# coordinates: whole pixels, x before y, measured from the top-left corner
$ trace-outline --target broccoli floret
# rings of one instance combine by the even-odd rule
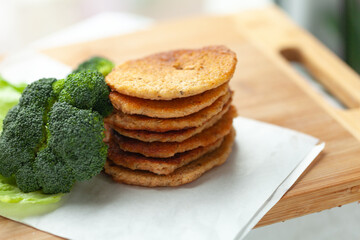
[[[41,108],[43,108],[47,106],[49,99],[54,97],[53,94],[53,85],[56,80],[55,78],[45,78],[37,81],[27,86],[24,91],[19,101],[19,105],[22,107],[33,106],[35,105]]]
[[[33,168],[38,180],[38,184],[41,186],[43,193],[65,193],[70,192],[72,187],[75,182],[75,178],[72,170],[66,162],[60,157],[56,155],[51,147],[47,147],[47,148],[39,152],[37,157],[35,160]],[[77,164],[83,164],[79,160]]]
[[[15,175],[15,179],[18,186],[23,192],[31,192],[36,191],[41,188],[41,187],[38,181],[38,177],[34,170],[33,165],[30,160],[29,162],[23,164],[18,170]]]
[[[63,159],[66,164],[72,169],[75,179],[79,181],[86,180],[99,173],[104,165],[106,159],[102,156],[106,156],[107,151],[107,147],[103,142],[104,134],[103,117],[98,113],[94,111],[75,108],[66,103],[58,102],[54,104],[54,105],[49,115],[50,115],[48,126],[50,133],[55,133],[57,134],[52,134],[48,145],[52,148],[54,153],[58,156]]]
[[[78,78],[84,78],[82,77],[88,78],[84,76],[74,75],[74,73],[82,73],[89,72],[86,74],[90,74],[89,71],[92,72],[96,71],[101,73],[104,77],[111,72],[115,65],[109,60],[102,57],[97,57],[95,56],[80,64],[77,69],[72,72],[73,74],[69,75],[67,79],[76,82]],[[92,108],[100,113],[104,117],[108,115],[112,112],[112,106],[110,101],[108,97],[109,87],[102,87],[106,85],[102,85],[98,89],[97,86],[94,86],[93,89],[87,88],[88,92],[90,90],[96,89],[97,95],[98,93],[97,101],[86,104],[92,105]],[[55,87],[55,91],[59,91],[64,87],[66,81],[62,80],[64,81],[58,83]],[[80,100],[85,98],[87,94],[83,94],[83,96],[78,98],[80,105],[84,105],[85,101],[89,100]],[[76,93],[75,91],[71,90],[65,90],[68,91],[68,95],[72,91],[72,100],[74,100],[73,97]],[[64,96],[65,99],[69,97]],[[69,103],[73,105],[70,100]]]
[[[52,85],[55,79],[42,79],[27,86],[18,104],[9,111],[3,122],[3,131],[0,138],[0,174],[6,177],[9,177],[17,172],[20,167],[24,164],[33,161],[37,149],[44,139],[45,127],[43,122],[46,112],[47,103],[52,97]]]
[[[75,182],[89,179],[99,173],[104,166],[107,154],[107,146],[103,141],[104,133],[103,118],[112,108],[108,98],[109,90],[101,74],[94,71],[87,71],[69,75],[66,79],[41,79],[29,85],[24,91],[18,105],[10,110],[3,122],[4,127],[0,137],[0,174],[6,177],[14,176],[18,187],[25,192],[41,190],[45,193],[52,193],[69,192]]]
[[[85,71],[71,74],[64,80],[59,83],[55,84],[55,88],[59,93],[59,101],[66,102],[75,107],[82,109],[92,109],[102,114],[104,117],[109,114],[112,110],[112,106],[108,97],[109,93],[109,88],[105,83],[104,76],[97,71],[87,70],[89,71]],[[60,91],[59,90],[62,87]]]
[[[79,65],[77,69],[72,72],[75,73],[88,70],[94,70],[99,72],[103,74],[103,76],[105,76],[111,72],[114,67],[114,65],[111,61],[101,57],[93,57]]]
[[[36,149],[42,140],[43,138],[43,111],[35,106],[27,108],[16,107],[11,112],[11,118],[7,116],[4,122],[4,128],[0,140],[0,174],[6,177],[9,177],[14,174],[23,164],[33,160],[34,158]]]
[[[66,79],[61,79],[57,80],[57,81],[53,83],[52,87],[54,95],[58,96],[60,92],[61,92],[64,87],[64,86]]]

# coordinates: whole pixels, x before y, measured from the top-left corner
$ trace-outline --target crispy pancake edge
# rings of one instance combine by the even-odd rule
[[[110,92],[109,98],[111,102],[115,109],[119,110],[127,114],[133,114],[144,115],[149,117],[158,118],[177,118],[187,116],[191,114],[195,113],[211,105],[219,98],[224,95],[229,91],[229,87],[228,82],[216,88],[197,95],[186,98],[180,98],[167,101],[155,100],[150,100],[133,97],[121,94],[114,91]]]
[[[111,126],[115,131],[124,136],[140,140],[146,142],[182,142],[191,137],[195,135],[212,126],[221,119],[224,114],[229,110],[231,103],[230,99],[229,102],[223,107],[222,111],[207,121],[202,125],[198,127],[191,128],[166,132],[158,133],[160,132],[154,132],[139,130],[129,130],[117,127],[118,126]]]
[[[152,172],[159,175],[167,175],[173,172],[177,169],[189,163],[214,150],[220,146],[223,140],[223,138],[210,145],[204,147],[200,147],[186,152],[177,154],[170,158],[149,158],[142,155],[128,152],[122,151],[115,142],[110,142],[109,147],[108,155],[108,159],[112,161],[116,165],[120,166],[134,170],[144,170]]]
[[[117,127],[129,130],[143,130],[157,132],[165,132],[201,126],[207,121],[219,113],[232,97],[232,92],[230,91],[225,94],[226,95],[221,96],[211,105],[201,110],[190,115],[178,118],[152,118],[147,116],[141,115],[132,114],[127,114],[120,111],[116,111],[106,118],[105,117],[105,122]]]
[[[225,137],[223,142],[220,147],[213,151],[186,165],[177,169],[172,173],[168,175],[159,175],[146,171],[134,170],[114,165],[109,159],[105,165],[105,172],[112,177],[113,180],[117,182],[133,185],[149,187],[166,187],[164,186],[172,187],[179,186],[193,181],[197,179],[206,172],[217,166],[218,166],[224,163],[230,154],[235,137],[235,131],[233,127],[229,134]]]
[[[208,145],[223,137],[229,133],[231,129],[233,119],[236,115],[236,111],[235,107],[231,105],[230,108],[218,122],[211,127],[205,130],[182,142],[145,142],[134,139],[121,136],[119,141],[117,142],[122,150],[132,152],[139,153],[147,157],[166,158],[174,156],[176,153],[183,152],[199,147]]]

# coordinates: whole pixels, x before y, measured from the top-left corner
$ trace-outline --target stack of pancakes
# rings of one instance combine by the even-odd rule
[[[105,123],[110,133],[108,159],[105,166],[105,172],[111,176],[116,181],[136,185],[152,187],[159,186],[177,186],[193,181],[212,168],[225,162],[231,150],[235,135],[231,122],[236,115],[236,109],[231,105],[232,95],[228,83],[234,73],[237,60],[235,53],[223,46],[211,46],[199,49],[179,50],[160,53],[136,60],[129,61],[117,67],[106,77],[106,81],[112,90],[110,98],[115,110],[110,116],[105,119]]]

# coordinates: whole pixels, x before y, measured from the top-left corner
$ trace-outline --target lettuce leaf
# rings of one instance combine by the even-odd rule
[[[24,193],[17,187],[14,178],[6,178],[0,175],[0,215],[16,219],[20,219],[28,216],[39,215],[52,211],[59,207],[61,204],[60,200],[64,194],[53,194],[55,195],[44,194],[39,191],[36,192]]]
[[[22,83],[24,84],[15,85],[11,84],[6,81],[0,76],[0,133],[2,129],[2,123],[7,113],[11,108],[17,104],[22,92],[25,88],[26,84]]]

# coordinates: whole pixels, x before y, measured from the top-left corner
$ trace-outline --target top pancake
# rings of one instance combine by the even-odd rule
[[[168,100],[192,96],[217,87],[228,81],[234,73],[237,60],[235,53],[224,46],[210,46],[199,49],[189,49],[164,52],[152,55],[136,60],[126,62],[116,67],[106,78],[106,82],[113,90],[122,94],[145,99],[160,100]]]

